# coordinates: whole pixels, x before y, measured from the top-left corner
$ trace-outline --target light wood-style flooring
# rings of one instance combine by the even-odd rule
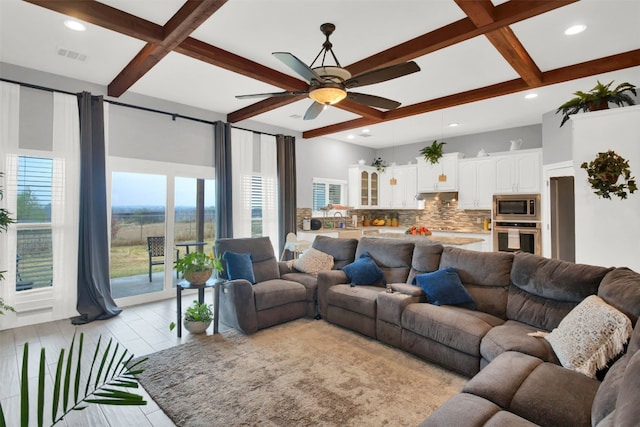
[[[76,326],[71,324],[69,319],[0,331],[0,398],[8,426],[19,426],[19,402],[21,362],[25,343],[29,342],[29,385],[34,401],[37,387],[38,365],[39,355],[42,348],[46,349],[49,376],[46,386],[50,390],[55,375],[57,359],[61,348],[68,348],[75,332],[84,332],[84,358],[90,358],[93,354],[98,337],[102,336],[102,349],[111,337],[138,357],[186,342],[194,338],[184,329],[181,338],[177,337],[176,330],[169,331],[169,323],[176,320],[176,302],[176,298],[124,308],[122,313],[114,318],[102,321],[95,321],[86,325]],[[148,402],[146,406],[123,407],[115,406],[89,405],[85,410],[71,412],[58,426],[90,426],[94,427],[107,426],[115,427],[130,426],[175,426],[172,422],[148,395],[144,389],[139,390]],[[183,311],[198,296],[186,294],[182,299]],[[45,422],[50,419],[50,410],[45,410]],[[34,410],[29,425],[35,425],[35,411]],[[213,334],[213,325],[207,330],[207,334]],[[206,300],[210,301],[210,291],[206,291]]]

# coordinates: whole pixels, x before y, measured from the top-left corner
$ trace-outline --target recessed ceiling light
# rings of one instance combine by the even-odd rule
[[[346,137],[349,139],[354,139],[355,137],[355,135],[351,134]]]
[[[459,125],[459,123],[451,123],[447,126],[452,127],[458,127]]]
[[[578,34],[586,30],[586,25],[580,24],[576,25],[574,25],[566,29],[564,33],[566,35],[573,35]]]
[[[370,131],[369,129],[365,128],[366,129],[362,129],[362,133],[369,133]]]
[[[533,99],[539,96],[538,95],[537,93],[528,93],[530,94],[525,95],[525,99]]]
[[[85,25],[77,21],[73,20],[64,20],[64,25],[68,28],[75,31],[85,31],[86,29]]]

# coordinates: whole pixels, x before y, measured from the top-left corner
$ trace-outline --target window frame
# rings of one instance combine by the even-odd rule
[[[341,189],[340,192],[340,202],[331,204],[335,204],[346,205],[347,195],[347,180],[332,179],[328,178],[313,177],[312,182],[312,188],[311,195],[312,201],[311,205],[312,211],[312,216],[316,217],[319,216],[324,216],[328,211],[331,215],[336,211],[334,210],[327,211],[321,210],[314,210],[315,196],[315,184],[323,184],[327,187],[331,185],[339,185]],[[325,194],[325,202],[323,206],[326,206],[331,203],[330,201],[330,191],[327,190]]]

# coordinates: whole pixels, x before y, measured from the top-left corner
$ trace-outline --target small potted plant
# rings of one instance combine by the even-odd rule
[[[208,255],[202,252],[193,252],[176,261],[175,268],[177,272],[182,274],[183,278],[193,285],[203,285],[211,276],[213,272],[219,273],[223,271],[222,261],[220,257],[215,257],[213,253],[208,254]]]
[[[627,189],[630,193],[634,193],[637,189],[635,178],[631,176],[631,172],[629,168],[629,162],[612,150],[608,150],[607,152],[599,153],[594,160],[588,163],[583,161],[581,168],[586,170],[588,175],[588,180],[597,195],[604,198],[611,199],[612,194],[622,199],[627,199]]]
[[[617,85],[614,89],[610,89],[613,81],[605,85],[598,81],[596,86],[588,92],[578,91],[574,93],[575,97],[558,107],[556,114],[562,112],[563,116],[560,127],[568,120],[570,115],[580,112],[594,111],[604,109],[608,109],[608,103],[614,103],[620,107],[625,105],[634,105],[635,102],[627,92],[632,93],[635,97],[636,93],[636,86],[627,82]]]
[[[439,142],[435,139],[432,144],[421,149],[420,154],[424,156],[425,161],[434,165],[438,163],[440,159],[443,155],[443,146],[447,142]]]
[[[213,319],[213,313],[210,306],[205,303],[200,304],[197,300],[194,300],[192,305],[187,308],[183,316],[183,321],[185,328],[188,331],[193,334],[197,334],[204,333],[211,323]],[[173,330],[176,326],[174,322],[171,322],[168,329]]]
[[[388,165],[387,162],[380,157],[377,157],[372,161],[371,166],[375,167],[379,173],[384,173],[385,169]]]

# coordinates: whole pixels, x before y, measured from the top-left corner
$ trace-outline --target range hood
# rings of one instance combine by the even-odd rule
[[[458,199],[458,192],[423,192],[416,194],[415,200],[434,201],[441,201],[445,202],[454,201]]]

